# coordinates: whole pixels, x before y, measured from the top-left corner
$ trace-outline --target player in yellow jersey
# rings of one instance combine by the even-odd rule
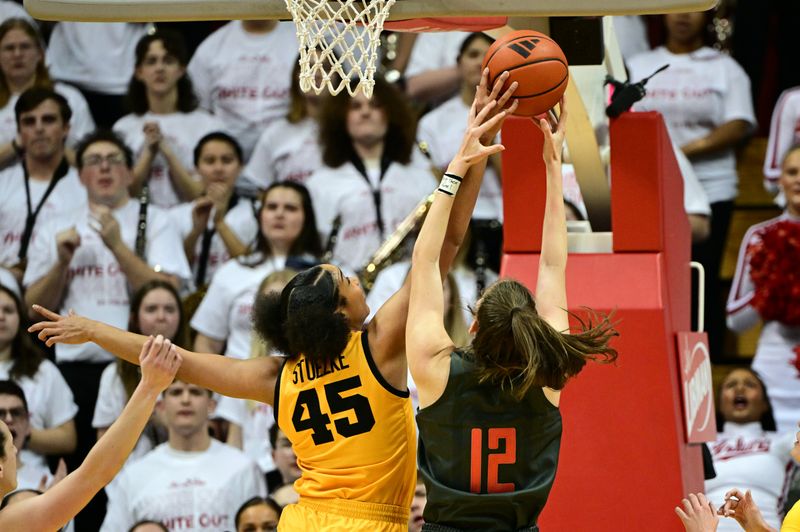
[[[283,510],[279,527],[282,531],[338,530],[380,532],[404,532],[415,487],[416,457],[415,431],[406,379],[405,330],[410,288],[408,282],[380,308],[373,319],[364,327],[369,311],[358,279],[345,276],[338,267],[325,264],[301,272],[278,294],[257,297],[253,319],[257,331],[287,356],[282,366],[276,356],[244,360],[180,350],[183,362],[177,378],[227,395],[273,404],[278,425],[292,443],[303,475],[294,485],[301,499]],[[439,264],[444,278],[464,237],[481,184],[482,175],[491,146],[506,116],[514,110],[516,102],[503,109],[516,87],[516,82],[500,95],[508,74],[501,75],[489,94],[485,71],[472,107],[465,137],[456,157],[469,169],[450,217]],[[30,328],[49,344],[94,342],[111,353],[134,363],[145,338],[77,315],[62,316],[37,306],[36,310],[49,319]]]

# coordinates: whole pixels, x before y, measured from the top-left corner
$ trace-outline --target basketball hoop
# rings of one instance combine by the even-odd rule
[[[300,73],[299,80],[301,89],[305,92],[312,90],[319,95],[326,87],[333,96],[346,89],[352,97],[360,90],[368,98],[372,96],[380,36],[386,19],[395,0],[343,0],[339,1],[317,0],[285,0],[287,8],[295,22],[298,37]]]

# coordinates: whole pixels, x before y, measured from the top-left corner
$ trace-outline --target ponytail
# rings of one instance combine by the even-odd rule
[[[535,307],[535,303],[527,288],[515,281],[505,280],[499,282],[488,290],[478,309],[478,331],[472,344],[470,355],[477,365],[479,382],[494,382],[510,392],[516,399],[521,399],[532,386],[562,389],[567,381],[581,371],[588,360],[604,363],[614,362],[618,355],[616,350],[608,345],[612,337],[619,336],[608,316],[591,311],[586,321],[571,313],[578,322],[580,330],[577,334],[562,333],[556,330],[540,316]]]

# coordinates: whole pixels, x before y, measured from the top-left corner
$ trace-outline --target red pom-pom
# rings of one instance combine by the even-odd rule
[[[792,326],[800,326],[800,265],[800,223],[786,220],[769,226],[758,233],[758,240],[750,245],[747,252],[750,260],[750,275],[756,288],[751,303],[765,321],[777,321]]]

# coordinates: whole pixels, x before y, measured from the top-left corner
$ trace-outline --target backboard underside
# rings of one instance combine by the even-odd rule
[[[23,0],[26,10],[36,18],[44,20],[152,22],[168,21],[255,19],[277,19],[290,20],[290,16],[283,0],[39,0]],[[708,10],[716,4],[718,0],[397,0],[388,19],[397,20],[431,17],[482,17],[494,15],[528,17],[622,15],[696,11]]]

